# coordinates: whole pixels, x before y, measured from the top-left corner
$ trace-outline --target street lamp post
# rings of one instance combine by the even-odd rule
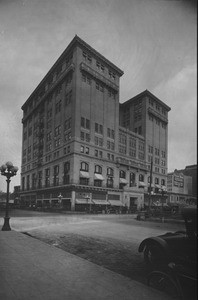
[[[91,200],[89,195],[86,195],[85,199],[86,198],[87,201],[87,204],[89,202],[89,213],[91,213]],[[89,201],[90,201],[90,202]]]
[[[63,197],[61,193],[60,193],[58,197],[59,201],[59,209],[62,205],[62,199]]]
[[[151,201],[151,196],[152,194],[151,189],[152,179],[153,165],[153,159],[151,156],[150,174],[150,178],[149,191],[148,207],[149,214],[150,213]]]
[[[12,162],[7,162],[7,163],[3,165],[0,167],[1,175],[6,176],[7,188],[6,206],[6,208],[4,220],[4,224],[2,228],[2,231],[9,231],[11,230],[9,222],[10,217],[9,216],[9,185],[11,180],[10,178],[16,175],[19,167],[13,166]]]

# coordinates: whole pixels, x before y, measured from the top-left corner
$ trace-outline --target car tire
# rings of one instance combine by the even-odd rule
[[[165,255],[164,255],[162,250],[159,246],[155,245],[147,245],[144,251],[144,259],[147,265],[150,267],[154,268],[159,267],[166,264],[166,260]]]

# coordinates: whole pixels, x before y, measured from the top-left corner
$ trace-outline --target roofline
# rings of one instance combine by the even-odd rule
[[[122,103],[120,103],[121,107],[122,105],[126,105],[128,104],[132,101],[145,95],[148,95],[154,99],[159,102],[164,106],[165,106],[168,111],[172,110],[171,109],[171,108],[158,98],[149,91],[146,88],[146,90],[142,92],[128,100]]]
[[[75,44],[80,43],[78,44],[82,45],[90,51],[94,53],[94,54],[98,56],[118,72],[121,77],[124,73],[124,72],[112,63],[102,55],[76,35],[75,35],[71,42],[69,44],[66,48],[58,58],[52,66],[47,73],[36,87],[25,102],[22,106],[21,109],[23,110],[25,105],[26,105],[29,100],[33,95],[40,87],[51,72],[55,67],[61,60],[65,55],[68,52],[73,48]]]
[[[89,50],[98,56],[108,64],[112,66],[112,68],[114,68],[119,74],[121,77],[124,73],[124,71],[123,71],[110,61],[97,51],[83,40],[79,37],[76,35],[72,41],[76,42],[74,41],[80,42],[78,43],[82,45],[87,48],[89,49],[87,50]]]

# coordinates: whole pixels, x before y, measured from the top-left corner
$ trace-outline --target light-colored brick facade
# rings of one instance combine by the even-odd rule
[[[87,44],[76,35],[69,45],[22,107],[23,113],[23,135],[21,181],[21,202],[54,205],[61,205],[67,209],[85,209],[90,206],[99,205],[107,206],[112,205],[142,208],[148,195],[149,177],[149,168],[153,156],[153,194],[160,196],[162,190],[166,191],[167,175],[168,115],[169,107],[147,90],[122,104],[119,103],[119,81],[124,72]]]

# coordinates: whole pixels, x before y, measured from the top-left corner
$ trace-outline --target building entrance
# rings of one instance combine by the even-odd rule
[[[130,208],[131,212],[136,212],[137,210],[137,197],[130,197]]]

